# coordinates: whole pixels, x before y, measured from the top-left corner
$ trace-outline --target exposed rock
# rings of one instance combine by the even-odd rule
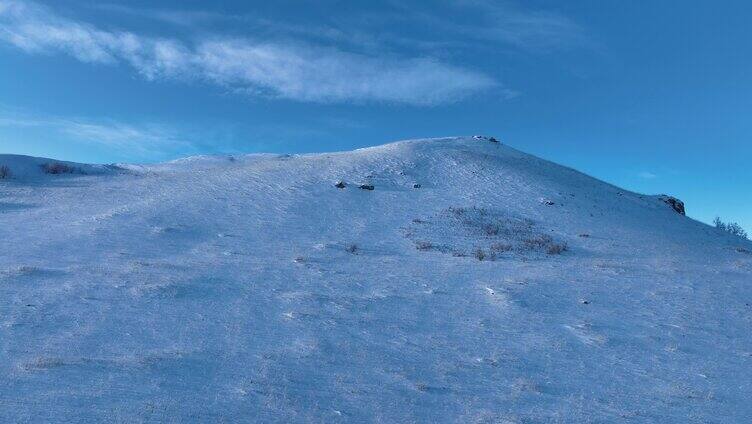
[[[672,196],[664,195],[660,195],[659,199],[667,204],[672,207],[673,210],[682,215],[686,215],[684,202]]]
[[[421,188],[421,184],[415,183],[414,185],[413,183],[413,188],[417,189],[420,188]]]
[[[474,138],[472,139],[479,140],[486,140],[494,143],[498,143],[500,141],[494,137],[485,136],[481,135],[476,135],[472,137]]]
[[[342,181],[338,181],[335,185],[336,188],[343,189],[346,187],[346,183]]]
[[[374,185],[367,184],[363,184],[359,186],[360,189],[367,190],[374,190]]]

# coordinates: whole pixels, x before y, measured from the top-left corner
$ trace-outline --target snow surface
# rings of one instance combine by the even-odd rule
[[[553,422],[735,423],[752,421],[752,244],[676,213],[656,197],[632,193],[486,139],[450,138],[408,141],[344,153],[190,158],[160,165],[73,166],[81,173],[48,176],[40,168],[50,160],[0,155],[13,176],[0,183],[0,422],[425,422],[514,423]],[[560,254],[549,254],[551,245],[569,248]],[[373,192],[357,188],[365,182],[376,186]],[[342,190],[333,185],[341,179],[348,185]]]

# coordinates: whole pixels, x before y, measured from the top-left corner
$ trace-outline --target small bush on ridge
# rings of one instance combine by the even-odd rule
[[[737,223],[733,222],[724,223],[719,217],[716,217],[713,223],[714,223],[715,227],[721,230],[742,238],[747,239],[748,235],[746,231]]]
[[[79,170],[66,164],[61,163],[57,162],[52,162],[50,163],[45,163],[42,167],[43,171],[47,174],[55,175],[66,174],[71,174],[79,172]]]

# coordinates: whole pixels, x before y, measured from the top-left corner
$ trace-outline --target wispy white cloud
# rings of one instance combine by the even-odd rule
[[[455,5],[468,9],[474,9],[481,18],[481,25],[457,26],[456,29],[480,39],[494,40],[533,50],[547,50],[565,48],[590,44],[590,40],[586,37],[585,32],[579,25],[563,14],[554,11],[544,10],[527,10],[516,7],[507,2],[484,0],[451,0]]]
[[[405,45],[427,46],[434,45],[441,47],[448,45],[460,46],[465,49],[492,51],[502,48],[514,48],[533,53],[545,53],[572,49],[597,47],[580,25],[562,13],[553,10],[535,9],[517,6],[514,1],[496,0],[438,0],[432,3],[430,7],[424,7],[413,3],[396,0],[388,0],[396,12],[377,17],[369,15],[356,20],[360,26],[368,26],[376,20],[380,26],[397,23],[404,26],[429,29],[429,38],[413,38],[387,37],[390,41]]]
[[[638,173],[638,176],[643,179],[653,179],[657,178],[657,175],[656,174],[649,171],[643,171]]]
[[[489,78],[427,58],[405,59],[378,58],[343,52],[330,48],[321,48],[288,44],[252,43],[244,40],[202,42],[191,55],[190,60],[198,65],[203,77],[218,83],[252,92],[292,99],[307,101],[337,102],[350,100],[359,101],[377,100],[429,105],[452,101],[468,93],[493,86],[494,82]]]
[[[265,34],[282,34],[324,40],[376,49],[385,45],[394,45],[430,50],[481,44],[491,48],[502,44],[515,46],[526,50],[545,51],[594,45],[583,28],[564,14],[553,10],[533,9],[516,6],[513,2],[500,0],[449,0],[437,1],[426,7],[403,1],[387,0],[382,11],[370,10],[366,13],[344,12],[346,17],[326,22],[308,22],[304,24],[246,14],[225,14],[204,10],[181,10],[150,8],[137,8],[116,4],[107,3],[96,5],[97,9],[146,18],[181,26],[204,26],[208,25],[238,23]],[[383,31],[384,27],[422,28],[424,33],[399,34],[399,31]]]
[[[233,20],[245,20],[245,16],[229,15],[202,10],[181,10],[158,8],[151,8],[133,7],[122,4],[114,3],[97,3],[91,7],[102,11],[115,13],[121,15],[125,14],[140,18],[150,19],[181,26],[192,26],[210,22]]]
[[[164,122],[145,121],[140,119],[106,119],[89,117],[46,115],[0,103],[0,140],[6,139],[16,143],[31,143],[53,145],[62,143],[72,146],[96,146],[109,152],[107,156],[126,161],[146,161],[150,162],[207,153],[216,154],[259,152],[288,152],[293,144],[301,150],[309,149],[311,140],[332,140],[332,134],[338,130],[364,130],[368,128],[367,124],[344,116],[332,115],[318,118],[312,122],[265,121],[261,123],[240,122],[232,120],[214,121],[212,125],[182,121]],[[4,145],[0,141],[0,150]]]
[[[57,134],[58,138],[72,141],[100,145],[108,148],[126,152],[135,157],[149,157],[179,150],[188,152],[192,151],[192,143],[180,136],[178,132],[163,125],[155,124],[129,124],[113,120],[95,120],[80,118],[43,117],[31,115],[5,109],[0,109],[0,128],[12,128],[41,129],[48,134]]]
[[[178,145],[185,145],[189,144],[170,131],[161,126],[155,125],[136,126],[117,122],[107,122],[103,123],[69,120],[58,120],[55,124],[63,132],[70,135],[76,139],[103,144],[110,146],[129,150],[136,147],[145,153],[155,150],[161,150],[167,147],[174,148]]]
[[[84,62],[108,64],[127,63],[147,79],[205,80],[243,93],[310,102],[393,102],[417,105],[430,105],[452,102],[497,85],[493,79],[483,74],[427,57],[408,58],[385,55],[374,56],[296,42],[259,41],[248,38],[208,38],[190,44],[177,39],[148,37],[130,32],[102,30],[92,25],[59,16],[40,4],[16,0],[0,0],[0,40],[31,53],[66,53]]]

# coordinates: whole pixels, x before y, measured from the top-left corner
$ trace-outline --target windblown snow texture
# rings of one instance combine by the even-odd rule
[[[679,214],[658,197],[635,194],[481,137],[407,141],[340,154],[198,157],[152,166],[96,166],[67,164],[69,172],[45,173],[46,159],[0,156],[12,174],[0,186],[0,422],[395,422],[530,423],[534,422],[735,423],[752,421],[752,245]]]

